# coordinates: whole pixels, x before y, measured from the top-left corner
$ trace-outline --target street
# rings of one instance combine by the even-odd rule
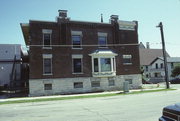
[[[12,104],[0,105],[0,121],[157,121],[161,115],[163,107],[172,104],[180,102],[180,89],[172,91],[155,92],[130,95],[126,95],[106,97],[90,98],[85,99],[63,100],[59,101],[41,102],[28,103],[16,104]]]

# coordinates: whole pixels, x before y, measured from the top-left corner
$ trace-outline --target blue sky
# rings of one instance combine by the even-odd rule
[[[20,26],[20,23],[28,23],[30,19],[33,20],[40,20],[55,21],[55,17],[58,16],[58,10],[63,9],[68,10],[68,16],[73,20],[92,21],[96,22],[100,22],[100,14],[103,13],[104,22],[109,22],[109,19],[112,14],[119,15],[119,20],[129,20],[127,21],[137,20],[139,23],[139,31],[138,29],[139,37],[139,42],[144,42],[142,43],[150,42],[150,48],[161,48],[161,39],[160,32],[159,28],[156,28],[160,21],[162,21],[164,26],[164,34],[166,45],[166,49],[170,56],[176,57],[180,57],[180,0],[0,0],[0,44],[20,44],[25,45],[23,37]]]

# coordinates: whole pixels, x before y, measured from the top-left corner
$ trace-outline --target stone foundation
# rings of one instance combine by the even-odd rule
[[[132,75],[120,75],[113,77],[106,77],[102,78],[94,77],[87,77],[69,78],[64,78],[40,79],[30,79],[29,82],[29,96],[34,96],[49,95],[64,94],[81,93],[94,92],[103,91],[122,90],[123,88],[123,82],[126,81],[130,80],[129,88],[131,89],[135,89],[140,87],[142,83],[142,79],[140,74],[134,74]],[[79,85],[81,86],[77,88],[74,83],[77,83],[75,82],[79,82],[83,85]],[[50,88],[46,89],[45,88],[45,84],[53,85]],[[92,82],[95,82],[95,85],[93,86],[92,87]]]

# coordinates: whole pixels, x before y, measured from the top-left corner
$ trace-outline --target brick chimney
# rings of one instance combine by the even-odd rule
[[[64,18],[68,17],[67,16],[67,10],[58,10],[59,14],[59,17]]]
[[[150,49],[150,45],[149,42],[146,42],[146,48],[149,49]]]
[[[70,19],[71,18],[67,17],[67,12],[69,11],[65,10],[58,10],[59,14],[59,16],[57,18],[58,23],[59,21],[63,22],[61,21],[69,21]]]
[[[117,22],[119,18],[118,19],[118,15],[111,15],[110,18],[110,23],[112,23]]]

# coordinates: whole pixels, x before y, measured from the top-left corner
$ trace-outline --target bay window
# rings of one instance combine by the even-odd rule
[[[106,77],[115,76],[116,74],[116,69],[115,56],[116,56],[118,55],[110,50],[98,50],[93,53],[88,55],[90,55],[92,59],[92,73],[93,77]]]

